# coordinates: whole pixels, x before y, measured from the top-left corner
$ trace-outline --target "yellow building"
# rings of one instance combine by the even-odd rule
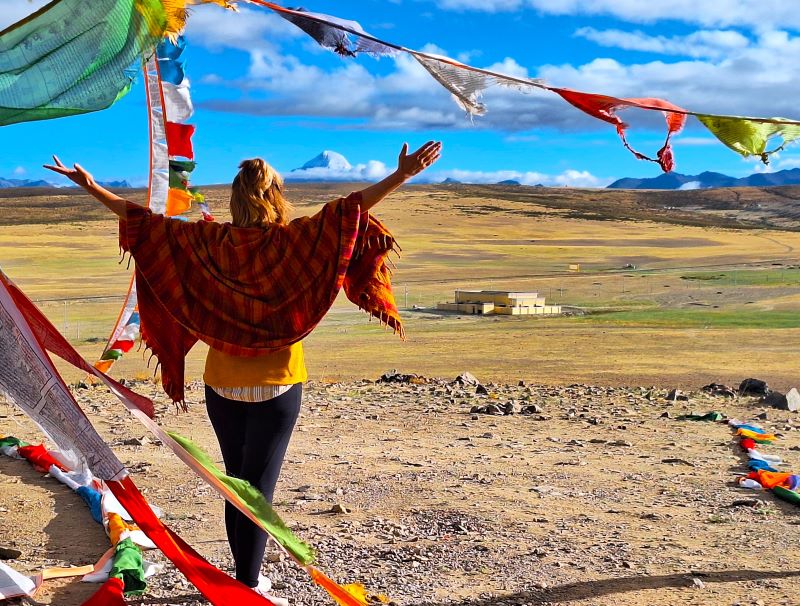
[[[455,290],[455,302],[440,303],[436,305],[439,310],[482,315],[490,314],[513,315],[555,315],[561,313],[561,306],[545,305],[545,298],[540,296],[538,292],[520,292],[485,290]]]

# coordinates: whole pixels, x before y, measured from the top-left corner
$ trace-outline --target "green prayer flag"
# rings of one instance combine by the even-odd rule
[[[117,349],[110,349],[102,354],[101,360],[118,360],[122,358],[123,354],[124,353]]]
[[[23,447],[28,445],[28,444],[12,436],[8,436],[4,437],[0,437],[0,448],[5,447]]]
[[[800,125],[781,122],[784,118],[773,118],[778,122],[765,122],[743,117],[731,117],[707,115],[697,115],[698,119],[723,143],[728,147],[745,157],[754,156],[760,156],[764,163],[768,163],[768,156],[780,150],[800,137]],[[767,152],[767,143],[774,137],[782,137],[781,145]]]
[[[777,486],[772,489],[773,494],[779,498],[785,501],[796,505],[800,505],[800,494],[794,491],[788,489],[781,486]]]
[[[169,187],[172,189],[180,189],[186,191],[188,186],[187,185],[189,177],[188,173],[181,171],[174,170],[170,165],[169,172]]]
[[[247,481],[225,475],[214,463],[206,453],[191,441],[173,432],[167,432],[182,448],[206,470],[239,498],[247,508],[260,522],[269,535],[300,561],[304,566],[314,561],[314,552],[312,548],[294,535],[281,519],[259,490]]]
[[[161,0],[55,0],[27,18],[0,32],[0,126],[22,122],[55,118],[97,111],[108,107],[129,91],[141,59],[153,53],[166,28],[166,15]]]
[[[141,550],[129,537],[118,542],[115,548],[115,552],[112,567],[108,577],[114,577],[122,579],[124,583],[124,590],[125,594],[140,594],[144,592],[147,586],[144,574],[143,561]]]
[[[193,171],[196,167],[196,162],[191,160],[169,160],[169,167],[176,171],[189,173]]]

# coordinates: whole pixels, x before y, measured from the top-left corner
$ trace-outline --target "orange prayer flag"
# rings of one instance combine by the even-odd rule
[[[179,189],[170,189],[168,195],[166,206],[166,216],[173,217],[182,214],[191,208],[191,203],[193,199],[192,195],[186,191]]]

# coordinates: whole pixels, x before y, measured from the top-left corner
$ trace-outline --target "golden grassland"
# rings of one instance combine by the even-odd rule
[[[735,198],[739,207],[731,207],[729,192],[665,196],[662,192],[611,192],[490,187],[416,187],[396,193],[378,207],[378,215],[391,229],[404,249],[394,279],[397,300],[403,310],[409,340],[401,342],[340,297],[329,316],[305,342],[310,377],[317,380],[375,377],[390,367],[427,375],[454,375],[466,368],[485,380],[698,386],[711,381],[737,382],[746,376],[757,375],[779,388],[791,386],[797,377],[796,344],[800,334],[800,238],[788,189],[776,195],[764,190],[740,190]],[[27,198],[0,197],[0,267],[33,298],[89,359],[99,354],[119,310],[119,297],[127,288],[131,274],[118,264],[117,227],[84,196],[74,193],[46,203],[51,192],[39,192]],[[538,291],[554,303],[580,308],[580,314],[550,318],[479,317],[432,313],[435,302],[450,299],[455,288],[485,288]],[[299,215],[312,212],[324,201],[355,186],[307,185],[290,188]],[[146,371],[141,355],[131,353],[114,370],[120,376],[143,376]],[[200,345],[188,357],[187,376],[201,378],[204,350]],[[209,198],[223,221],[225,188],[209,188]],[[581,272],[569,272],[569,264],[580,264]]]

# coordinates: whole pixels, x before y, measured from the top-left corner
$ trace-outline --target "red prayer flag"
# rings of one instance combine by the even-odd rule
[[[81,606],[125,606],[126,603],[123,595],[124,589],[124,582],[121,578],[111,577]]]
[[[52,465],[54,465],[63,471],[68,471],[65,467],[48,453],[43,444],[33,445],[18,447],[18,454],[26,459],[39,471],[47,473]]]
[[[170,156],[181,156],[192,160],[194,157],[191,139],[195,131],[195,126],[188,124],[182,124],[166,121],[166,133],[168,152]]]
[[[639,159],[657,162],[666,173],[674,169],[674,158],[670,142],[671,136],[681,131],[686,121],[687,117],[683,109],[665,100],[654,98],[640,98],[622,99],[603,95],[587,93],[561,88],[548,88],[572,105],[591,116],[614,125],[624,145]],[[664,146],[659,150],[655,159],[642,154],[631,147],[628,143],[625,136],[625,130],[628,126],[616,113],[617,109],[631,107],[654,111],[660,110],[664,113],[668,130]]]
[[[261,596],[248,587],[219,570],[208,562],[159,520],[129,476],[122,480],[106,482],[107,486],[140,528],[201,593],[215,606],[234,604],[238,606],[275,606],[272,602]]]

